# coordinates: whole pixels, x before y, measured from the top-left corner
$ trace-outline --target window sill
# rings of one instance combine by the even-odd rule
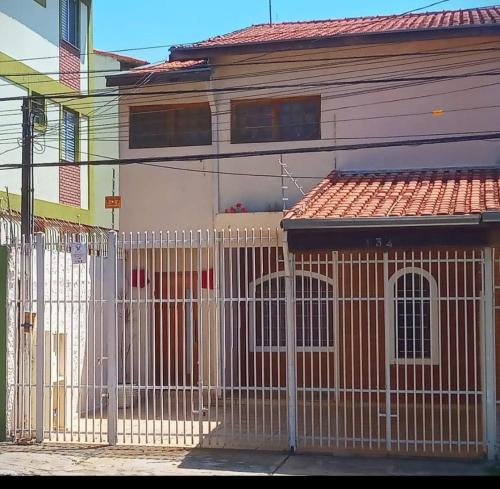
[[[390,365],[406,366],[423,365],[428,365],[439,366],[441,362],[437,359],[397,359],[391,358],[390,362]]]
[[[254,144],[287,143],[291,143],[298,142],[296,143],[311,141],[321,141],[323,137],[313,137],[315,138],[293,139],[283,139],[263,140],[259,140],[237,141],[231,140],[230,144],[233,145]]]
[[[77,53],[80,57],[81,52],[81,48],[66,40],[62,39],[61,39],[61,44],[63,44],[68,47],[74,50],[75,52],[76,55]]]

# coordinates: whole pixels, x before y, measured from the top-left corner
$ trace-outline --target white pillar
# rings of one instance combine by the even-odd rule
[[[495,346],[494,300],[494,269],[493,248],[485,248],[484,253],[485,258],[484,275],[484,299],[483,303],[484,309],[483,340],[484,350],[482,353],[484,360],[484,374],[485,416],[485,428],[487,456],[489,460],[494,460],[496,456],[496,379]]]
[[[296,368],[296,325],[295,302],[294,265],[293,256],[289,253],[287,237],[287,233],[285,230],[283,240],[283,246],[285,269],[285,290],[286,318],[286,327],[287,333],[286,337],[287,345],[287,380],[288,402],[289,424],[289,447],[292,452],[295,452],[297,447],[297,391]]]
[[[117,255],[116,251],[117,237],[117,233],[113,231],[108,233],[108,255],[104,260],[104,280],[103,291],[105,304],[104,313],[104,326],[107,332],[106,338],[107,348],[107,366],[108,404],[107,408],[108,426],[108,443],[111,445],[117,445],[117,347],[116,301],[117,291]]]
[[[35,238],[36,248],[37,291],[36,294],[37,313],[36,328],[37,333],[36,342],[36,439],[37,443],[43,442],[44,438],[44,359],[45,353],[44,349],[45,321],[44,319],[45,315],[45,275],[44,271],[45,265],[45,235],[42,233],[37,233]]]

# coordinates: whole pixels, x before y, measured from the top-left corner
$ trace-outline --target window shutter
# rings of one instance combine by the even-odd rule
[[[68,162],[76,162],[77,144],[77,129],[78,119],[76,115],[68,111],[64,111],[63,120],[63,159]]]
[[[69,41],[69,19],[68,15],[69,11],[68,6],[68,0],[60,0],[60,8],[61,30],[61,35],[63,40]]]

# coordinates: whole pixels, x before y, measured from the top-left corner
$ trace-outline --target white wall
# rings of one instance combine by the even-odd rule
[[[22,160],[21,149],[18,140],[20,141],[22,137],[22,114],[20,101],[0,101],[0,165],[17,164],[21,164]],[[0,191],[4,191],[7,186],[10,193],[20,193],[21,185],[21,170],[2,170],[0,173]],[[11,83],[7,79],[0,77],[0,98],[11,97],[19,97],[27,95],[27,90]],[[2,207],[5,208],[8,203],[3,203]]]
[[[118,128],[119,120],[119,113],[117,100],[113,98],[96,99],[94,112],[92,116],[93,132],[93,152],[96,156],[92,159],[102,159],[108,158],[119,159],[119,132]],[[96,224],[108,228],[112,228],[112,211],[104,208],[105,196],[113,195],[113,170],[115,170],[115,195],[119,195],[119,168],[115,166],[95,166],[94,171],[94,185],[91,204],[94,208],[96,219]],[[100,74],[91,79],[92,90],[101,90],[106,89],[106,74],[115,74],[120,70],[120,63],[108,56],[93,54],[93,68]],[[119,225],[119,210],[115,210],[115,228]]]
[[[120,218],[120,230],[124,232],[135,231],[159,231],[167,229],[188,229],[197,228],[212,229],[214,216],[213,201],[213,175],[202,171],[211,172],[215,167],[213,162],[180,162],[164,165],[185,169],[196,170],[192,172],[181,171],[142,165],[128,165],[120,167],[120,191],[122,198],[122,208]],[[120,158],[134,158],[209,153],[214,151],[214,145],[183,148],[161,148],[129,150],[128,135],[129,106],[157,104],[159,99],[157,95],[150,97],[126,97],[124,103],[120,107]],[[193,99],[177,96],[170,102],[176,104],[193,101]],[[190,83],[189,88],[194,90],[205,88],[204,83]],[[168,90],[186,89],[180,85],[169,85]],[[196,102],[208,101],[207,96],[197,96]],[[158,91],[158,86],[142,89],[146,91]]]
[[[0,154],[0,164],[20,164],[22,160],[22,119],[21,100],[0,102],[0,118],[1,124],[13,124],[9,126],[0,128]],[[34,163],[49,163],[59,160],[59,104],[47,102],[47,111],[48,129],[44,135],[38,134],[34,144]],[[56,166],[48,168],[35,168],[34,172],[35,190],[35,198],[46,201],[55,203],[59,202],[59,170]],[[21,170],[3,170],[0,174],[0,190],[4,191],[7,186],[10,193],[19,195],[21,191]],[[17,86],[0,77],[0,98],[24,96],[28,94],[27,90]]]
[[[59,9],[59,0],[48,0],[45,8],[33,0],[1,0],[0,5],[0,25],[2,29],[0,40],[0,51],[15,59],[40,58],[45,59],[31,59],[23,62],[36,71],[54,73],[51,78],[58,80],[59,62],[59,38],[60,34]]]
[[[80,120],[80,159],[83,163],[89,160],[89,121],[87,117],[81,115]],[[89,166],[81,166],[80,171],[81,185],[80,189],[81,195],[81,202],[80,207],[83,209],[89,209]]]
[[[309,141],[238,144],[230,144],[230,101],[244,97],[241,93],[218,93],[214,100],[219,117],[220,133],[214,132],[214,141],[218,140],[220,153],[255,151],[365,143],[402,139],[392,136],[404,136],[409,139],[467,132],[498,131],[500,112],[498,108],[486,108],[479,110],[458,110],[491,105],[491,100],[498,100],[497,78],[489,76],[456,79],[423,84],[414,82],[408,87],[387,83],[390,78],[440,75],[457,75],[477,71],[499,70],[500,62],[494,52],[455,54],[353,60],[354,57],[440,50],[461,50],[478,47],[478,43],[500,47],[500,38],[472,38],[366,47],[354,47],[274,54],[258,57],[258,62],[280,60],[279,64],[237,66],[237,62],[253,56],[225,56],[214,59],[215,69],[213,86],[219,89],[249,85],[296,84],[296,88],[245,91],[244,99],[307,95],[322,95],[322,141]],[[282,209],[281,178],[255,178],[221,174],[212,185],[207,175],[134,166],[122,169],[121,180],[122,194],[125,203],[122,218],[123,230],[206,227],[211,218],[209,210],[214,205],[222,212],[239,201],[249,210],[262,212]],[[418,168],[437,168],[500,164],[500,142],[482,141],[422,146],[287,155],[283,157],[289,169],[306,192],[333,169],[350,170]],[[128,105],[136,103],[128,97],[122,101],[121,157],[170,156],[216,152],[216,146],[145,150],[128,150]],[[220,159],[218,169],[222,172],[280,175],[279,156]],[[379,85],[370,84],[320,87],[302,87],[298,84],[357,80],[379,78],[383,83]],[[156,86],[151,90],[196,89],[200,85],[208,89],[209,83]],[[288,181],[289,206],[298,201],[302,195],[292,182]],[[218,162],[190,164],[175,162],[169,166],[217,168]],[[182,98],[178,95],[154,97],[154,103],[179,103]],[[438,118],[432,115],[433,109],[444,109],[444,115]],[[197,93],[189,100],[199,102],[204,98]],[[218,187],[220,195],[214,199],[212,189]],[[310,67],[312,59],[318,60],[313,71]],[[142,97],[141,104],[149,103]],[[292,62],[303,59],[304,63]]]

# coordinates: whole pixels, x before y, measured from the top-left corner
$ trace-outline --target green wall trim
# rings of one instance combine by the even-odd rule
[[[0,249],[0,442],[6,441],[7,437],[6,415],[7,407],[7,262],[8,258],[7,247],[1,246]]]
[[[87,225],[96,225],[93,219],[92,213],[88,210],[56,203],[35,199],[34,212],[36,216],[48,218],[52,218]],[[21,196],[17,194],[9,193],[10,203],[10,208],[15,211],[20,212],[21,208]],[[4,200],[4,204],[3,208],[7,213],[7,195],[5,191],[0,191],[0,199]]]
[[[29,91],[33,91],[46,96],[49,100],[51,94],[75,94],[79,92],[68,87],[60,82],[38,72],[20,61],[18,61],[4,53],[0,51],[0,76],[21,87],[25,88]],[[64,105],[81,114],[87,115],[93,112],[94,98],[91,97],[86,100],[84,107],[81,100],[64,100]],[[24,76],[9,76],[9,74],[20,74]],[[92,46],[91,39],[88,44]],[[89,56],[89,61],[92,57],[93,56]],[[55,100],[54,103],[59,103]]]

